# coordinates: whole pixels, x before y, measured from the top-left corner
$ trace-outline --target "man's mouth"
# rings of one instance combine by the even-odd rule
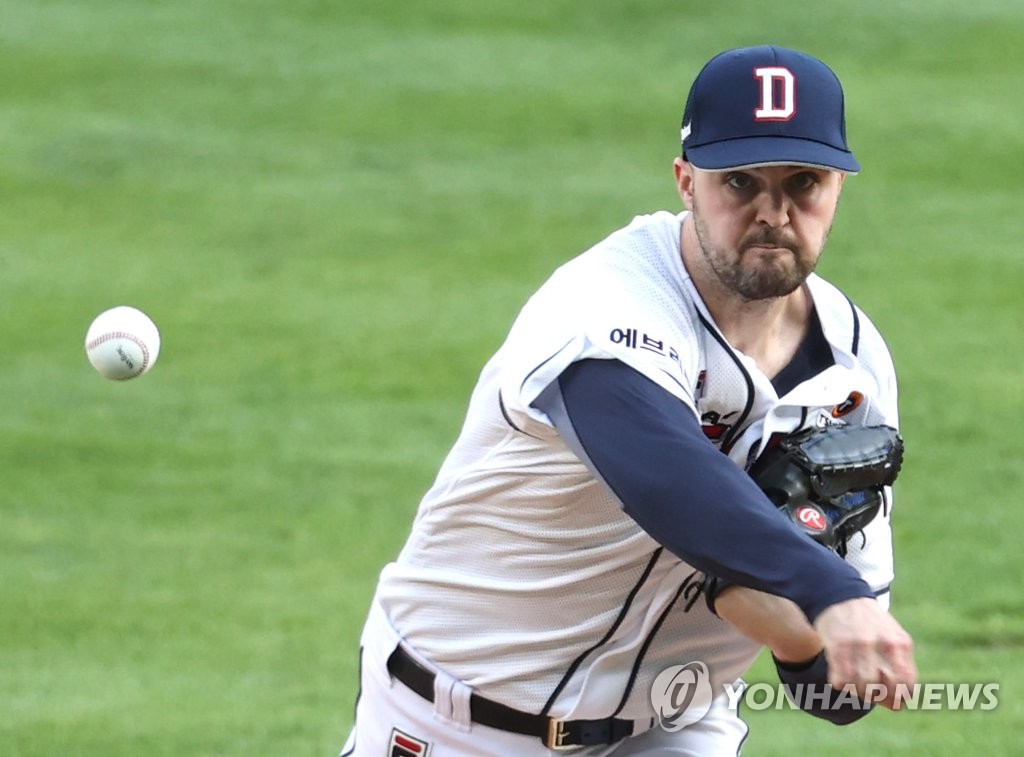
[[[794,253],[791,247],[778,245],[756,243],[744,246],[744,251],[748,251],[765,254],[780,254],[786,252]]]

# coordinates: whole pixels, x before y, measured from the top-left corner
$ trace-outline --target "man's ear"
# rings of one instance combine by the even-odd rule
[[[675,157],[673,164],[674,173],[678,192],[685,206],[688,210],[692,210],[694,182],[694,169],[693,165],[681,157]]]

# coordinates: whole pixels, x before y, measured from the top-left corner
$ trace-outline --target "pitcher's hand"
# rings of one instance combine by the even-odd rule
[[[860,698],[891,709],[899,709],[895,698],[897,685],[907,686],[908,690],[917,682],[917,670],[913,654],[913,642],[910,636],[895,619],[872,598],[856,598],[832,605],[818,615],[814,627],[822,641],[829,666],[829,682],[836,690],[852,683]]]

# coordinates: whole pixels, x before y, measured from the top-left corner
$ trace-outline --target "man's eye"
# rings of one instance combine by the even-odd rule
[[[730,174],[726,181],[727,185],[734,189],[740,190],[749,188],[752,184],[750,177],[744,174]]]
[[[805,190],[813,188],[818,182],[818,177],[814,174],[809,172],[805,172],[794,175],[790,180],[792,186],[798,190]]]

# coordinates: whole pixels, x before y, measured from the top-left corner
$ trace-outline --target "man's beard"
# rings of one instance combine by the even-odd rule
[[[759,233],[749,235],[739,242],[737,258],[731,259],[711,242],[709,233],[699,214],[698,207],[694,202],[693,213],[696,233],[705,261],[723,286],[749,302],[786,296],[796,290],[815,269],[819,255],[807,256],[799,245],[782,232],[768,228]],[[755,246],[765,246],[789,249],[792,254],[776,253],[769,259],[750,262],[746,250]]]

